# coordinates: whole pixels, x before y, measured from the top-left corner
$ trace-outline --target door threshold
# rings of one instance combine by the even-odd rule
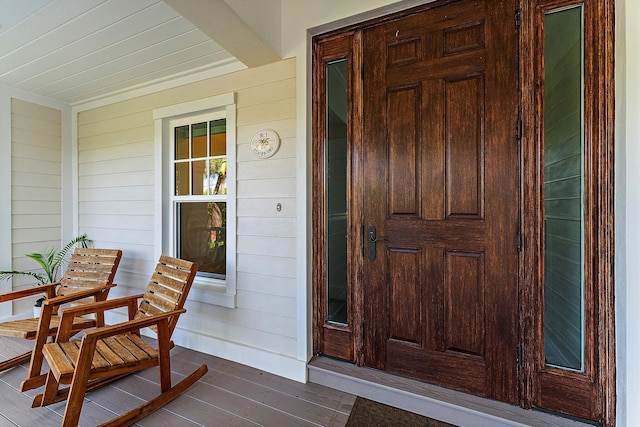
[[[462,427],[538,426],[543,427],[555,426],[562,427],[593,427],[593,425],[540,411],[526,410],[517,406],[448,389],[368,368],[358,367],[351,363],[324,357],[315,357],[308,364],[308,381],[382,403]]]

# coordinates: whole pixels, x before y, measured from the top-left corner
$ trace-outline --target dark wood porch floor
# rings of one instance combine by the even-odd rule
[[[176,381],[191,373],[202,363],[207,363],[209,371],[200,381],[175,400],[136,424],[136,426],[170,427],[213,426],[345,426],[356,396],[313,383],[303,384],[195,351],[177,347],[172,350],[172,372]],[[87,394],[82,411],[80,425],[88,427],[95,426],[129,410],[156,396],[159,391],[157,369],[153,368],[130,376],[101,389]],[[64,408],[64,402],[44,408],[31,409],[31,401],[36,392],[19,393],[18,388],[26,373],[27,366],[23,365],[0,373],[0,426],[43,427],[60,425]],[[24,352],[30,343],[24,340],[0,337],[0,355],[3,359]]]

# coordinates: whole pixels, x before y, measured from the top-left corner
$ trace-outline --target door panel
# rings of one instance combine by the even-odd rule
[[[445,276],[444,280],[445,296],[445,332],[444,351],[457,352],[480,357],[484,357],[484,279],[484,253],[478,253],[450,252],[445,252]]]
[[[392,272],[390,280],[390,318],[395,320],[390,325],[390,339],[421,345],[423,335],[422,331],[421,312],[422,289],[417,279],[420,275],[420,252],[415,250],[389,250],[390,271]]]
[[[517,373],[515,356],[517,343],[517,235],[518,175],[517,146],[513,131],[517,118],[517,62],[515,29],[505,24],[504,16],[516,10],[513,2],[464,1],[438,7],[363,31],[364,61],[364,222],[377,228],[376,257],[365,261],[363,274],[366,365],[457,389],[512,402],[517,401]]]
[[[445,135],[444,139],[446,158],[446,216],[450,218],[457,217],[483,219],[484,196],[483,191],[483,173],[482,154],[484,153],[482,127],[484,121],[482,112],[484,87],[482,75],[473,75],[455,79],[444,79],[444,87],[443,96],[433,98],[432,104],[440,101],[444,103],[444,116],[447,123],[443,123]]]

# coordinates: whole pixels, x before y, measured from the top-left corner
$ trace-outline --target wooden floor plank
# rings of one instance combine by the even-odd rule
[[[135,426],[146,427],[202,427],[203,425],[189,420],[182,416],[164,409],[160,409],[141,420],[136,423]]]
[[[350,394],[331,389],[318,384],[308,383],[304,384],[268,373],[237,363],[222,359],[215,358],[215,364],[209,364],[209,372],[219,371],[259,385],[288,393],[301,399],[307,400],[334,410],[349,414],[355,400],[355,396]],[[184,361],[188,360],[196,364],[206,363],[206,360],[211,357],[205,354],[194,351],[188,351],[179,360]]]
[[[141,398],[126,392],[116,386],[108,386],[97,390],[92,391],[86,394],[85,402],[90,401],[99,406],[111,412],[114,416],[124,414],[149,400]]]
[[[218,408],[208,404],[200,400],[194,399],[188,396],[182,395],[163,407],[163,412],[157,411],[142,420],[138,422],[139,425],[153,427],[157,425],[156,421],[161,420],[167,412],[181,415],[186,419],[197,425],[208,426],[223,426],[227,427],[253,426],[260,425],[269,426],[268,421],[263,422],[257,424],[241,417],[229,411]],[[177,426],[180,424],[169,424],[172,426]]]
[[[2,337],[2,344],[0,347],[0,359],[5,360],[19,355],[27,351],[30,351],[33,347],[33,341],[24,339],[9,337]]]
[[[202,378],[202,382],[206,382],[209,386],[219,388],[231,393],[239,394],[253,401],[261,403],[267,407],[290,414],[299,419],[302,424],[303,421],[318,425],[327,425],[329,420],[333,418],[336,412],[328,408],[303,399],[299,399],[286,393],[277,390],[241,380],[234,376],[223,372],[217,371]]]
[[[0,427],[14,427],[17,425],[8,419],[0,414]]]
[[[42,427],[59,426],[61,422],[61,417],[48,409],[36,410],[31,410],[31,399],[27,396],[21,394],[14,388],[0,379],[0,396],[2,396],[0,406],[3,418],[8,421],[7,425],[13,425],[23,427],[30,427],[35,426]]]
[[[223,376],[225,382],[221,385],[217,383],[220,378],[207,374],[195,386],[188,390],[185,394],[225,411],[230,411],[239,416],[258,423],[268,418],[268,425],[288,426],[323,425],[321,421],[330,418],[332,414],[325,413],[318,407],[302,400],[291,398],[288,394],[265,388],[255,384],[249,384],[244,380],[233,377]],[[183,378],[175,378],[175,374],[179,373],[185,376],[194,371],[199,365],[184,361],[179,357],[174,357],[172,361],[173,379],[175,384]],[[306,406],[309,411],[306,415],[311,418],[320,422],[309,422],[305,417],[301,417],[296,414],[290,414],[291,410],[295,412],[301,412],[300,404]],[[147,370],[140,375],[151,381],[158,376],[149,377],[151,370]],[[271,407],[268,402],[278,402],[275,404],[287,410]],[[256,388],[259,390],[243,390],[243,387]],[[206,383],[209,387],[201,387],[202,383]]]
[[[201,382],[186,392],[186,395],[215,407],[231,412],[247,420],[260,424],[272,425],[282,427],[312,426],[317,425],[283,411],[274,408],[265,403],[253,400],[243,395],[231,392],[222,388],[217,387]]]

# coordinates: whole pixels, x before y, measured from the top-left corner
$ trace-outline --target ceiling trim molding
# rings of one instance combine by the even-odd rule
[[[2,84],[0,84],[0,91],[2,95],[28,102],[60,110],[71,107],[68,103],[48,97],[36,94],[13,87]]]
[[[73,111],[76,113],[116,103],[166,90],[231,73],[247,69],[247,66],[234,58],[216,63],[213,67],[207,66],[204,70],[193,72],[193,69],[186,75],[176,75],[160,79],[90,99],[71,104]]]

